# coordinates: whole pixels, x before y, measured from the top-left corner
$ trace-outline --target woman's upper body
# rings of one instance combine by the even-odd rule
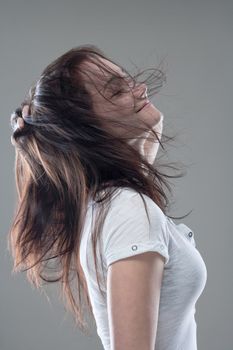
[[[92,216],[93,201],[91,200],[80,248],[81,258],[81,264],[85,274],[97,327],[97,332],[100,337],[105,349],[118,350],[135,350],[139,349],[148,350],[170,350],[183,349],[196,350],[196,335],[195,304],[205,285],[207,273],[205,264],[200,254],[196,248],[192,230],[186,225],[182,223],[178,225],[164,215],[161,209],[148,196],[143,195],[149,208],[150,225],[148,224],[145,209],[138,193],[129,188],[122,188],[113,200],[104,227],[102,235],[102,243],[105,273],[105,283],[102,287],[105,297],[103,301],[97,285],[90,236],[90,224]],[[148,120],[160,139],[162,134],[163,124],[163,115],[153,104],[146,109],[142,109],[140,117]],[[159,146],[158,142],[149,142],[150,132],[141,139],[135,138],[135,145],[149,162],[153,165]],[[102,98],[101,102],[97,100],[95,106],[103,113],[104,104]],[[97,94],[95,98],[101,98]]]
[[[176,224],[162,212],[160,208],[147,196],[143,194],[149,211],[149,223],[141,196],[133,189],[125,187],[118,190],[112,200],[110,209],[105,220],[102,234],[101,247],[104,260],[105,282],[101,287],[105,296],[104,300],[98,289],[91,246],[90,226],[96,203],[90,202],[80,248],[80,261],[86,277],[89,292],[97,327],[97,332],[106,350],[131,349],[142,349],[171,350],[186,349],[197,350],[196,337],[195,305],[204,288],[207,277],[207,272],[205,264],[196,246],[193,230],[183,223]]]
[[[113,200],[104,227],[102,235],[102,244],[105,273],[105,282],[102,288],[105,298],[100,294],[97,283],[90,237],[90,224],[92,216],[93,201],[91,200],[80,248],[81,264],[85,274],[98,332],[105,349],[118,350],[135,350],[139,349],[148,350],[170,350],[183,349],[196,350],[196,335],[195,304],[204,287],[207,273],[205,264],[200,254],[196,248],[192,230],[184,224],[175,225],[148,196],[143,195],[149,208],[150,226],[148,222],[142,200],[138,193],[129,188],[122,188]],[[141,110],[140,117],[150,122],[157,135],[161,139],[163,124],[163,114],[152,104],[147,108]],[[154,161],[159,147],[159,142],[149,142],[150,131],[141,140],[135,137],[135,146],[152,165]],[[94,95],[95,105],[104,116],[106,105],[100,95]]]

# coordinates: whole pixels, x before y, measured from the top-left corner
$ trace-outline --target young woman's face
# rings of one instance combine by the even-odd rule
[[[147,122],[151,128],[159,122],[161,113],[152,103],[149,104],[138,112],[137,111],[149,101],[146,94],[147,88],[144,83],[134,85],[130,77],[123,72],[121,68],[109,61],[100,57],[98,59],[106,66],[108,71],[99,67],[100,63],[96,64],[88,61],[81,64],[88,73],[84,78],[86,88],[91,95],[93,104],[94,111],[100,116],[107,116],[109,115],[116,119],[120,117],[133,123],[136,127],[138,122],[142,126],[141,121]],[[114,132],[118,132],[121,136],[123,129],[114,126]]]

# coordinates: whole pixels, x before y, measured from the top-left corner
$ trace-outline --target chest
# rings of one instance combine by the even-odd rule
[[[165,266],[162,290],[163,297],[168,300],[168,299],[172,298],[177,301],[178,304],[183,302],[186,299],[190,301],[195,302],[202,292],[205,286],[207,278],[207,271],[205,263],[198,249],[196,244],[194,231],[184,223],[176,224],[169,218],[167,228],[169,232],[169,263]]]

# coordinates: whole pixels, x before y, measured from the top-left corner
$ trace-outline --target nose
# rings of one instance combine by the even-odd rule
[[[142,83],[138,85],[135,89],[135,91],[136,97],[140,97],[147,93],[147,85],[144,83]]]

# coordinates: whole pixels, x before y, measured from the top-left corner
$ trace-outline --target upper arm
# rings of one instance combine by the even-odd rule
[[[111,350],[150,350],[154,349],[156,337],[159,307],[161,285],[164,267],[164,257],[157,252],[153,251],[149,251],[117,261],[109,265],[107,276],[107,300],[109,320],[109,326],[111,342]]]

